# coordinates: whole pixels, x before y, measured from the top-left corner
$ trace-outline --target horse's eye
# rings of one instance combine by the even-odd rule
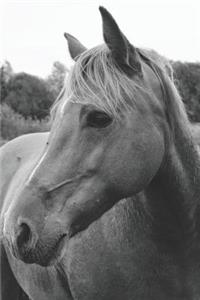
[[[112,119],[109,115],[104,112],[98,111],[93,111],[89,113],[87,117],[87,126],[98,128],[104,128],[111,124],[112,123]]]

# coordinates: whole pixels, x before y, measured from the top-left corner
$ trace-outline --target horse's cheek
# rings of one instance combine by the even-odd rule
[[[135,138],[131,144],[129,141],[129,147],[126,146],[125,142],[122,148],[122,145],[119,151],[114,151],[110,153],[108,165],[106,169],[107,171],[106,178],[110,186],[111,186],[120,193],[121,197],[126,196],[126,197],[143,190],[156,174],[158,170],[163,159],[164,153],[164,138],[160,133],[155,127],[153,134],[150,135],[148,131],[144,133],[142,138]]]

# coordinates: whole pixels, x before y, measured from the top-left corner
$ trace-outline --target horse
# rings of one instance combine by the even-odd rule
[[[3,173],[1,183],[2,196],[1,205],[1,271],[2,299],[62,300],[133,300],[161,300],[200,300],[200,157],[197,145],[192,135],[190,123],[178,92],[168,71],[160,62],[159,56],[151,54],[133,46],[122,32],[112,15],[104,8],[100,6],[103,28],[104,44],[87,50],[73,35],[66,34],[70,54],[75,62],[66,80],[64,88],[52,109],[52,124],[50,132],[25,135],[11,141],[2,147],[1,154]]]
[[[200,148],[200,123],[193,123],[192,126],[192,132],[194,139],[199,146]]]

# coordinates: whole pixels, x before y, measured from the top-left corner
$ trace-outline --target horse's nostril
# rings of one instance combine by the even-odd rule
[[[17,239],[17,245],[19,249],[23,247],[24,246],[28,245],[31,240],[32,236],[31,230],[29,226],[25,223],[21,223],[18,228]]]

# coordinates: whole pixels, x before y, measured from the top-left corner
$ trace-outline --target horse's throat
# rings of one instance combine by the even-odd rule
[[[167,152],[165,162],[151,183],[146,192],[148,203],[152,212],[153,217],[158,228],[158,231],[162,237],[165,235],[166,247],[172,247],[174,253],[176,250],[178,255],[182,252],[184,256],[192,246],[196,233],[196,211],[200,204],[200,160],[196,149],[189,134],[186,132],[180,131],[176,133],[176,139]]]
[[[179,209],[185,211],[186,215],[193,219],[195,211],[197,207],[200,203],[200,159],[197,148],[188,130],[181,130],[178,126],[174,134],[175,138],[174,141],[168,151],[166,155],[166,163],[160,171],[160,175],[162,179],[162,185],[165,191],[168,192],[165,197],[170,201],[177,203]]]

